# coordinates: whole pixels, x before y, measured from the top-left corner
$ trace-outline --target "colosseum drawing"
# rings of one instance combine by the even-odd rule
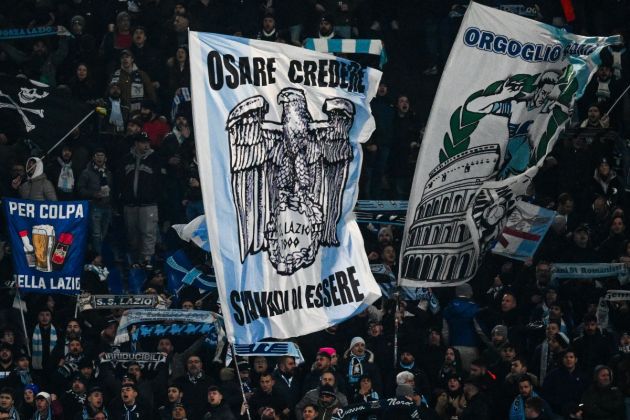
[[[490,144],[471,148],[448,159],[440,164],[431,171],[420,201],[416,209],[406,238],[407,242],[402,264],[401,277],[410,280],[445,283],[468,281],[476,270],[476,260],[473,242],[465,220],[466,211],[480,186],[485,181],[496,176],[500,160],[500,145]]]

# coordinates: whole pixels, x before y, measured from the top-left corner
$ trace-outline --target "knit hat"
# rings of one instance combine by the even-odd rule
[[[415,393],[414,389],[411,385],[405,384],[400,384],[402,385],[397,385],[395,393],[396,397],[400,398],[404,397],[413,396]]]
[[[101,387],[97,386],[92,386],[88,391],[87,395],[89,396],[90,395],[93,393],[98,392],[103,393],[103,389]]]
[[[456,287],[455,290],[456,297],[466,298],[470,299],[473,295],[473,290],[469,283],[465,283]]]
[[[40,391],[40,389],[38,385],[36,384],[29,384],[24,387],[24,390],[31,390],[36,396]]]
[[[350,345],[350,349],[352,349],[355,345],[359,343],[363,343],[365,346],[365,342],[363,338],[357,336],[352,339]]]
[[[318,353],[325,353],[329,355],[329,357],[331,357],[335,354],[337,353],[335,349],[331,347],[323,347],[318,350]]]
[[[500,325],[496,325],[492,330],[491,334],[493,335],[497,334],[496,335],[506,338],[507,338],[508,334],[508,328],[504,325],[498,324]]]
[[[35,398],[38,399],[46,399],[50,404],[51,400],[51,395],[48,393],[43,391],[38,393],[37,393]]]
[[[319,393],[320,396],[325,395],[336,397],[336,394],[334,389],[335,388],[330,385],[327,384],[320,386]]]
[[[85,26],[85,19],[83,16],[79,15],[75,15],[71,20],[71,24],[74,25],[75,23],[81,25],[81,26]]]

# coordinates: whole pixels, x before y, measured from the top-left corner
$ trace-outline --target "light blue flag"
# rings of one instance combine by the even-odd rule
[[[533,257],[554,219],[556,212],[520,200],[508,218],[507,223],[498,237],[495,245],[492,251],[495,254],[522,261],[527,261]]]
[[[220,35],[189,32],[195,134],[208,234],[229,342],[250,344],[265,338],[288,338],[320,330],[355,315],[381,296],[370,270],[361,235],[352,212],[357,198],[361,161],[361,143],[367,141],[375,128],[368,104],[375,94],[381,74],[378,70],[361,68],[359,64],[330,55],[287,45]]]

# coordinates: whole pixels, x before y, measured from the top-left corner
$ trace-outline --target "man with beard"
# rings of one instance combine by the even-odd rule
[[[15,368],[15,364],[13,358],[13,347],[6,343],[0,343],[0,383],[4,382]]]
[[[301,397],[301,383],[300,378],[295,375],[296,371],[296,362],[294,356],[281,356],[277,363],[277,369],[271,374],[275,381],[275,387],[279,394],[284,396],[290,408],[291,407],[295,406]]]
[[[94,418],[96,414],[104,410],[104,403],[103,392],[101,388],[97,386],[94,386],[88,391],[84,406],[83,406],[81,411],[74,415],[74,420],[83,420],[87,418]],[[108,413],[105,411],[106,415]]]
[[[74,339],[79,340],[83,347],[82,336],[82,330],[77,318],[73,318],[68,321],[64,333],[64,338],[58,342],[52,354],[53,359],[57,360],[62,357],[70,351],[70,341]]]
[[[119,82],[110,82],[107,92],[107,97],[98,104],[103,108],[99,113],[100,127],[100,134],[107,134],[111,135],[118,134],[122,134],[125,130],[125,123],[129,115],[130,110],[128,105],[121,102],[121,87]]]
[[[143,100],[141,104],[140,114],[143,121],[143,130],[150,139],[151,147],[158,150],[165,136],[169,133],[171,129],[164,116],[156,115],[156,105],[154,101],[150,100]]]
[[[58,368],[53,375],[53,379],[62,389],[66,389],[70,379],[78,372],[79,368],[78,369],[79,364],[85,357],[83,346],[81,342],[78,338],[71,338],[68,342],[67,351],[63,357],[59,359],[57,364]]]
[[[203,369],[203,364],[200,357],[196,355],[192,355],[188,357],[186,364],[186,371],[185,375],[175,379],[174,382],[183,392],[182,402],[191,409],[191,418],[204,412],[205,405],[205,401],[208,401],[209,397],[208,386],[214,385],[214,381],[206,375]]]
[[[85,379],[80,374],[76,374],[73,378],[70,389],[65,392],[61,399],[62,406],[64,407],[64,416],[71,419],[82,413],[85,402],[87,397],[86,393],[87,387]]]
[[[157,97],[151,80],[147,73],[137,67],[134,61],[133,53],[130,50],[126,49],[121,51],[120,56],[120,66],[113,74],[110,82],[118,82],[121,89],[121,103],[129,107],[131,111],[140,110],[141,102],[145,99],[149,99],[156,101]]]
[[[322,374],[327,371],[334,372],[335,382],[340,390],[345,391],[345,380],[343,375],[336,371],[332,363],[331,354],[321,351],[316,354],[315,362],[311,370],[304,379],[302,386],[302,394],[319,386]]]
[[[270,12],[266,12],[263,17],[262,26],[261,30],[257,33],[256,38],[257,39],[265,41],[275,42],[280,39],[279,34],[276,27],[276,22],[274,14]]]
[[[57,68],[63,61],[68,53],[68,36],[60,36],[57,49],[51,52],[47,40],[37,39],[32,46],[32,50],[30,54],[24,52],[5,42],[0,42],[0,50],[4,51],[10,59],[20,66],[29,79],[36,80],[55,88],[57,84]],[[64,27],[66,35],[70,35]]]
[[[71,146],[65,143],[61,148],[59,156],[55,159],[49,162],[45,171],[48,178],[53,184],[56,190],[57,198],[62,201],[70,201],[76,199],[76,194],[75,181],[78,176],[76,169],[73,164],[73,152]]]

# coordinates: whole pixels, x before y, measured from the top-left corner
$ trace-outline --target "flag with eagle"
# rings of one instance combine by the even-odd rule
[[[220,35],[189,32],[195,135],[210,247],[228,336],[231,342],[252,343],[265,338],[288,338],[320,330],[355,315],[380,296],[380,291],[372,275],[361,236],[352,211],[356,202],[361,163],[361,143],[367,141],[375,126],[368,104],[376,92],[381,72],[335,56],[286,45]]]

